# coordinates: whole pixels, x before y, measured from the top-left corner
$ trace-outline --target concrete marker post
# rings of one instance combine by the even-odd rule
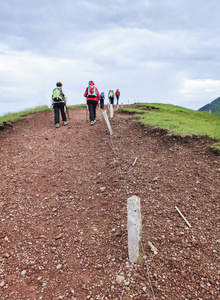
[[[137,263],[139,259],[140,253],[139,254],[142,231],[141,212],[140,202],[140,198],[135,195],[127,199],[127,220],[128,240],[128,249],[129,259],[130,263]]]
[[[108,118],[106,111],[104,111],[103,114],[105,120],[109,130],[111,136],[112,134],[113,136],[113,132]]]

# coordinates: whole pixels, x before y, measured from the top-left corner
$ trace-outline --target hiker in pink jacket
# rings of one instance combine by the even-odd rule
[[[89,110],[90,121],[90,125],[94,125],[96,121],[96,107],[100,99],[100,95],[98,90],[95,86],[94,82],[93,81],[89,81],[89,84],[85,91],[84,96],[85,97],[87,98],[87,103]]]

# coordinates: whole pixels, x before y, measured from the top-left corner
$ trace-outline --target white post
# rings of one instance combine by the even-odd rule
[[[110,132],[110,135],[113,135],[113,133],[108,117],[106,111],[104,111],[103,114],[105,120],[107,125]]]
[[[209,114],[211,114],[211,110],[209,110]]]
[[[121,107],[123,110],[123,103],[121,103]]]
[[[113,118],[113,106],[114,105],[110,104],[110,118]]]
[[[128,240],[128,247],[129,259],[130,263],[134,263],[138,262],[139,256],[139,250],[141,238],[142,230],[141,215],[140,198],[134,195],[128,199],[127,200],[127,220]]]

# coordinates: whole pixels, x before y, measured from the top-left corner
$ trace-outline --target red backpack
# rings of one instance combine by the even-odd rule
[[[116,96],[119,96],[120,94],[119,90],[117,88],[116,92]]]

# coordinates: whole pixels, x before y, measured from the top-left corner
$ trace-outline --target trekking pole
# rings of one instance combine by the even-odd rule
[[[98,104],[98,109],[101,122],[102,122],[102,118],[99,105]]]
[[[88,124],[88,104],[86,107],[86,121]]]
[[[70,119],[69,112],[66,104],[65,107],[68,119]]]

